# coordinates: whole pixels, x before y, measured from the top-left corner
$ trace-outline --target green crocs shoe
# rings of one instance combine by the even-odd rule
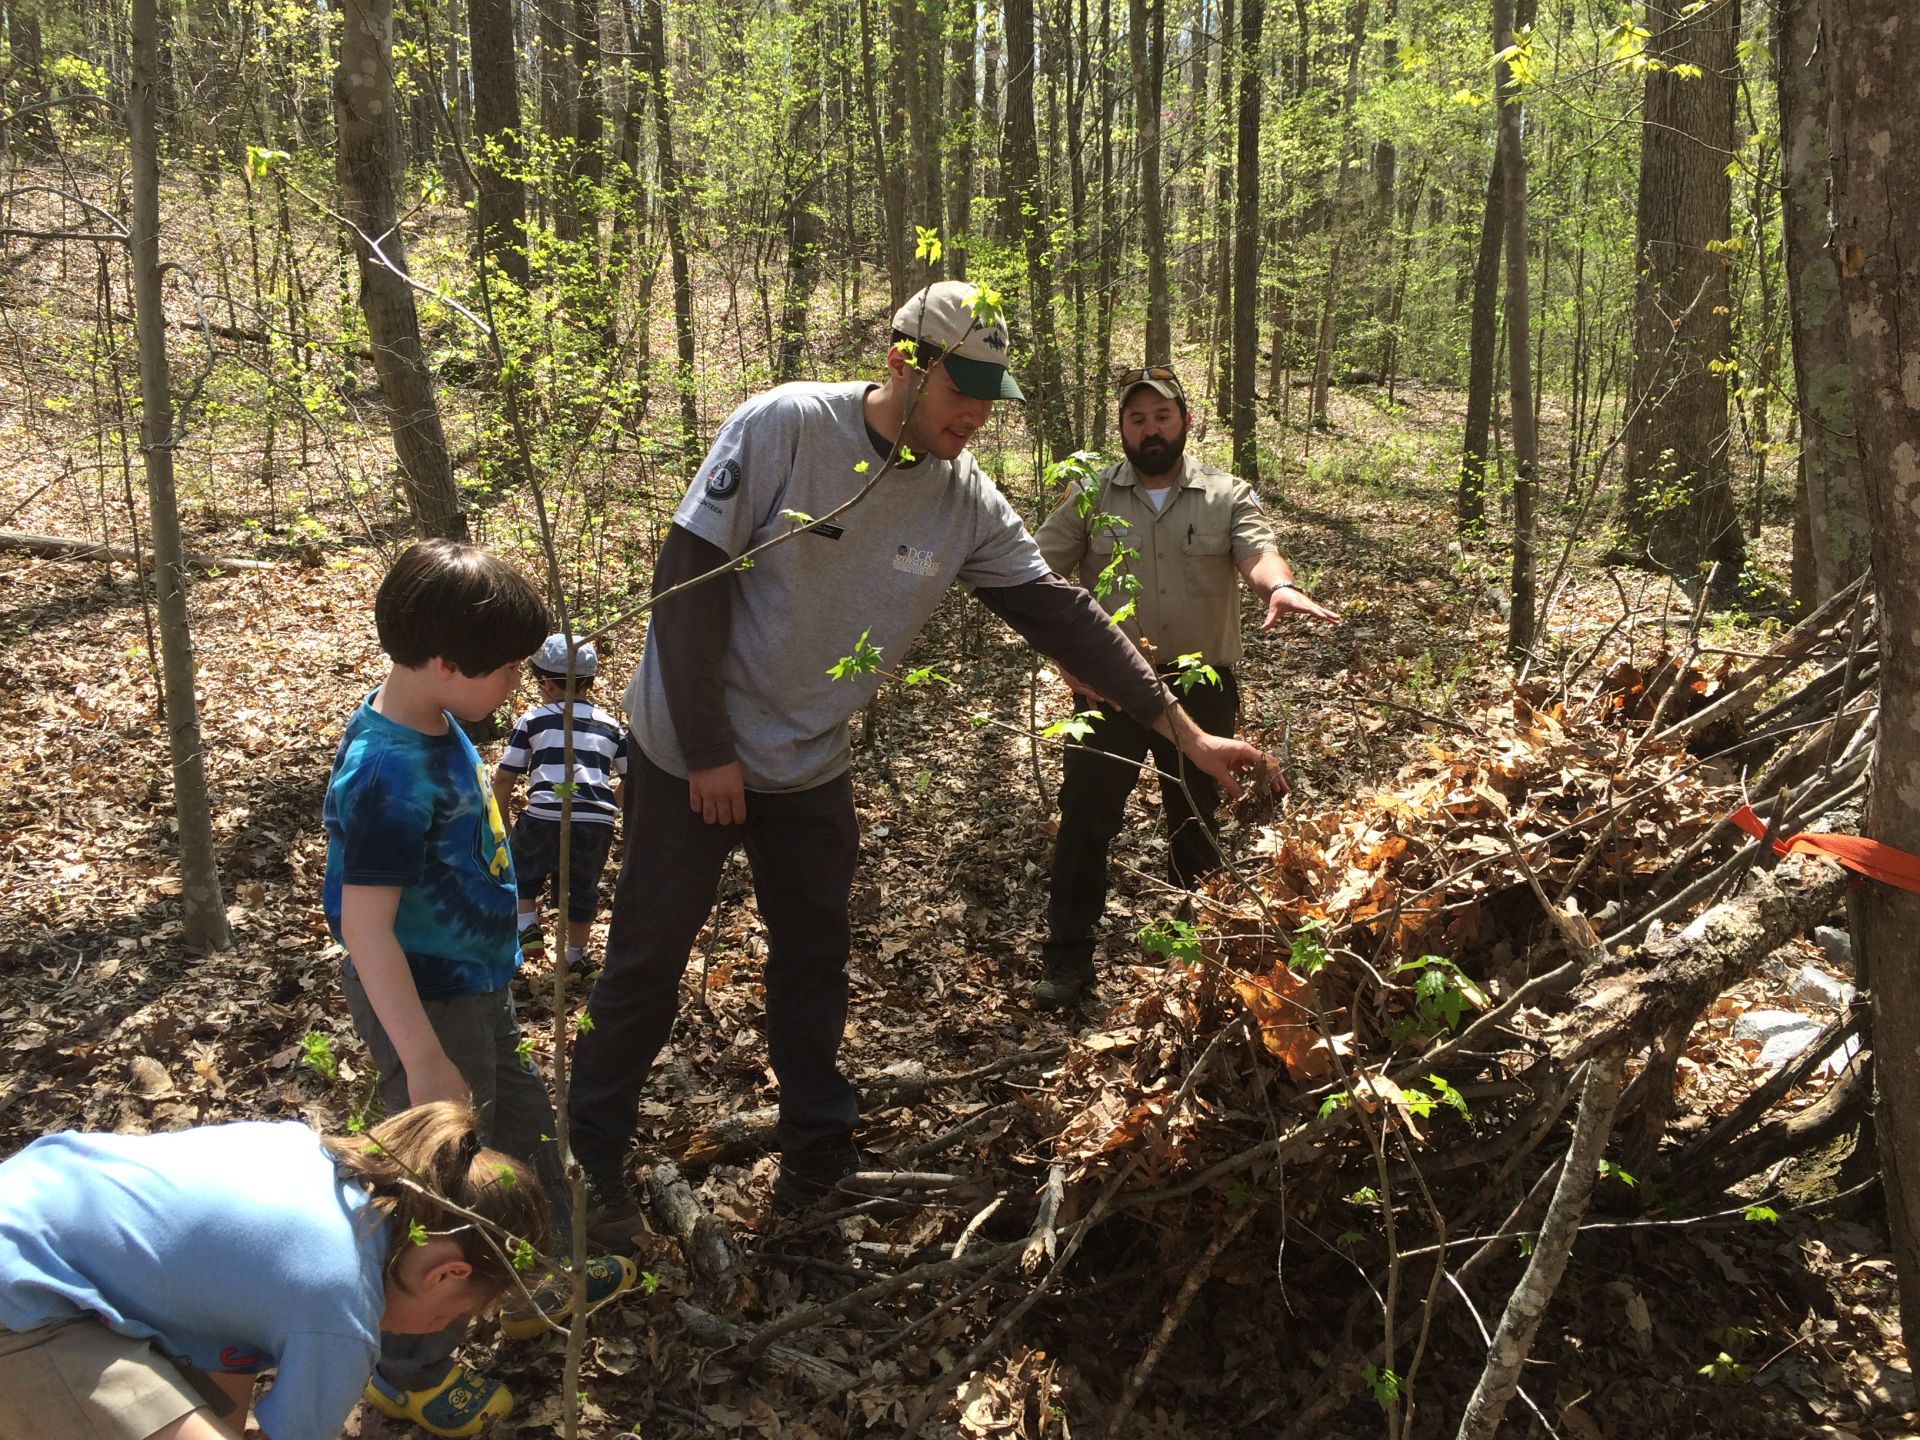
[[[518,931],[518,938],[525,967],[536,968],[546,957],[546,942],[544,932],[540,925],[536,924]]]
[[[498,1328],[504,1338],[519,1340],[533,1338],[556,1326],[565,1326],[571,1311],[571,1276],[557,1273],[533,1291],[539,1306],[530,1306],[522,1299],[502,1314]],[[639,1269],[627,1256],[600,1254],[590,1257],[586,1263],[586,1313],[590,1315],[637,1283]]]
[[[490,1423],[510,1413],[513,1399],[503,1384],[466,1369],[452,1361],[439,1383],[415,1391],[402,1391],[388,1384],[377,1373],[368,1380],[364,1393],[364,1401],[388,1418],[412,1421],[433,1435],[456,1438],[476,1435]]]

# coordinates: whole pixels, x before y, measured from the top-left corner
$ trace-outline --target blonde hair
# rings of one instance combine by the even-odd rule
[[[323,1143],[344,1175],[366,1188],[373,1210],[389,1222],[388,1267],[392,1266],[405,1245],[425,1237],[454,1239],[473,1271],[474,1283],[502,1290],[511,1282],[523,1243],[537,1253],[548,1250],[551,1240],[549,1207],[541,1186],[524,1163],[479,1144],[475,1116],[468,1106],[442,1101],[414,1107],[388,1118],[364,1136],[324,1138]]]

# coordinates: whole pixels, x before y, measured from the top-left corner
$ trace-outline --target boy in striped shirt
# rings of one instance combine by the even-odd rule
[[[615,820],[621,806],[627,763],[627,737],[625,723],[582,697],[597,671],[597,652],[590,643],[579,644],[572,698],[574,755],[571,777],[564,762],[567,644],[565,634],[550,635],[530,664],[541,701],[517,720],[492,782],[503,815],[520,775],[529,775],[528,806],[512,829],[510,844],[518,887],[520,941],[528,960],[539,957],[545,947],[538,923],[538,900],[551,878],[557,888],[565,782],[572,779],[572,800],[566,962],[570,970],[586,969],[585,950],[597,911],[600,881],[611,846]]]

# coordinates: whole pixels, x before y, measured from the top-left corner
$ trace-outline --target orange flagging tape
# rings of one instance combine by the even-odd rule
[[[1862,875],[1909,891],[1920,892],[1920,857],[1877,841],[1857,836],[1819,832],[1803,832],[1784,839],[1777,838],[1771,843],[1775,853],[1782,856],[1797,853],[1825,856]],[[1743,806],[1729,817],[1734,824],[1756,839],[1765,838],[1766,826],[1750,806]]]

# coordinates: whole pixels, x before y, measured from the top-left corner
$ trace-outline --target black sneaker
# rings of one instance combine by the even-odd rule
[[[1092,959],[1081,962],[1047,962],[1045,977],[1034,986],[1033,997],[1037,1010],[1050,1011],[1073,1007],[1087,999],[1095,989],[1095,971]]]
[[[775,1205],[788,1210],[806,1209],[835,1193],[844,1179],[861,1169],[861,1157],[850,1136],[840,1135],[813,1142],[792,1153],[783,1153],[773,1189]]]

